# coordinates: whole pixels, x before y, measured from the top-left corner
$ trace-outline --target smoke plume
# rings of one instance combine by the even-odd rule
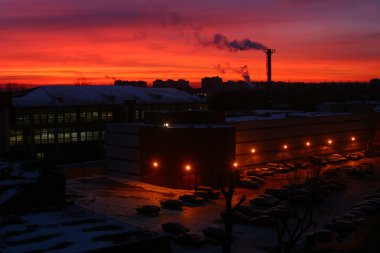
[[[263,51],[267,49],[267,47],[261,43],[253,41],[247,38],[240,40],[230,40],[225,36],[219,33],[218,33],[214,35],[213,39],[204,43],[204,44],[208,45],[211,44],[215,45],[218,49],[222,50],[235,51],[258,50],[263,50]]]
[[[213,66],[217,71],[218,74],[225,74],[226,72],[226,68],[219,63],[220,64],[214,65]]]
[[[245,81],[249,84],[251,84],[252,83],[250,77],[247,65],[241,67],[241,71],[240,72]]]
[[[218,73],[223,74],[227,73],[228,72],[233,72],[238,74],[249,84],[253,83],[252,82],[247,65],[245,65],[241,67],[235,67],[231,66],[229,62],[224,62],[226,63],[220,63],[212,66],[217,70]]]

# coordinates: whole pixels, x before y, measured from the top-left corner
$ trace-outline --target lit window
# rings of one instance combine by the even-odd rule
[[[113,112],[112,111],[108,111],[107,114],[107,119],[108,121],[112,121],[113,119]]]
[[[52,124],[56,121],[55,120],[54,114],[48,114],[47,118],[47,122],[50,124]]]
[[[22,130],[10,130],[9,135],[9,142],[10,146],[21,145],[23,144],[23,134]]]

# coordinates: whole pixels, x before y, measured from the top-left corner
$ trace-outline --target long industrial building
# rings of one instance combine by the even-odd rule
[[[170,117],[156,118],[152,124],[122,124],[114,123],[108,125],[106,144],[108,171],[121,176],[135,176],[146,182],[172,187],[190,188],[198,183],[214,185],[219,176],[224,174],[226,169],[232,169],[235,162],[237,166],[247,168],[269,162],[290,160],[299,158],[308,159],[314,155],[338,153],[367,148],[372,140],[377,129],[373,113],[368,114],[336,113],[320,113],[281,111],[271,111],[267,110],[239,116],[229,117],[222,121],[219,117],[213,117],[218,120],[194,124],[170,124]],[[193,175],[189,183],[185,181],[189,173]],[[186,172],[186,164],[192,165],[190,170]],[[192,184],[191,180],[196,181]]]
[[[373,138],[374,134],[374,122],[369,114],[335,113],[285,112],[267,112],[266,115],[246,116],[239,116],[227,118],[227,122],[235,126],[236,140],[236,149],[237,161],[243,166],[247,167],[274,161],[278,161],[302,158],[308,158],[313,155],[317,155],[346,152],[352,150],[365,149]]]

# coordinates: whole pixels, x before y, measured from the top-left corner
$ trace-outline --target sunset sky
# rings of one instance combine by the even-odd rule
[[[266,77],[266,58],[262,50],[234,50],[214,44],[214,34],[221,34],[230,42],[235,39],[239,42],[247,39],[277,50],[273,57],[273,81],[367,81],[380,75],[380,0],[374,0],[219,0],[163,0],[157,1],[127,0],[0,0],[0,84],[12,82],[22,84],[73,84],[77,83],[108,84],[113,83],[113,78],[128,80],[146,80],[149,84],[156,79],[189,79],[192,85],[197,86],[202,77],[219,75],[225,80],[241,80],[240,68],[247,65],[252,81],[264,81]]]

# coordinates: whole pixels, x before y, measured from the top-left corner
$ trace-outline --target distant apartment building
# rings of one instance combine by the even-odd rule
[[[8,93],[2,93],[0,112],[0,128],[1,132],[0,141],[0,149],[13,159],[43,159],[60,163],[87,160],[104,159],[105,125],[110,122],[129,122],[144,121],[146,112],[157,111],[207,110],[207,102],[197,96],[175,89],[166,89],[144,88],[128,86],[43,86],[31,90],[19,96],[12,96]]]
[[[201,79],[201,88],[206,94],[210,94],[222,91],[223,89],[223,79],[217,76],[215,77],[205,77]]]
[[[147,87],[147,82],[145,81],[136,81],[120,80],[115,80],[114,83],[114,85],[119,86],[117,85],[125,86],[142,87]]]
[[[152,87],[157,88],[173,88],[182,89],[186,89],[190,88],[190,85],[189,81],[182,79],[175,80],[169,79],[165,81],[163,80],[158,79],[154,81],[153,82]]]

